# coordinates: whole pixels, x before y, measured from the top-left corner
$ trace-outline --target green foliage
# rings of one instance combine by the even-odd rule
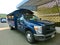
[[[56,6],[52,7],[49,7],[51,8],[45,7],[40,8],[39,13],[46,14],[58,13],[58,7]]]
[[[60,22],[56,22],[55,25],[55,26],[60,27]]]
[[[6,16],[6,14],[0,14],[0,18],[5,18]]]

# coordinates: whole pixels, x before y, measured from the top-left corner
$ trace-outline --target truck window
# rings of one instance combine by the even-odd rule
[[[14,16],[8,15],[7,18],[9,20],[13,20],[14,18]]]
[[[24,16],[26,20],[29,20],[40,21],[40,20],[37,16],[33,15],[26,15]]]

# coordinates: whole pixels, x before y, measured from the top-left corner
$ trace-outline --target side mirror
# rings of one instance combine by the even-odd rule
[[[22,18],[21,16],[20,21],[23,21],[23,17]]]
[[[24,17],[23,16],[19,18],[20,20],[20,22],[24,22]]]

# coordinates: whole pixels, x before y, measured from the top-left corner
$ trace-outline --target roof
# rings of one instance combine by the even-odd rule
[[[17,13],[23,14],[30,13],[28,14],[33,14],[33,12],[29,10],[25,9],[18,9],[20,10],[16,10],[8,14],[8,15],[19,14]]]
[[[17,4],[17,8],[20,9],[22,8],[27,9],[31,9],[31,10],[35,9],[39,6],[49,2],[53,1],[55,0],[23,0],[18,6]]]

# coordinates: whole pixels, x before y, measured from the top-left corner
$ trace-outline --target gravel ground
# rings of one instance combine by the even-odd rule
[[[8,24],[6,23],[0,23],[0,28],[7,27],[8,27]]]

